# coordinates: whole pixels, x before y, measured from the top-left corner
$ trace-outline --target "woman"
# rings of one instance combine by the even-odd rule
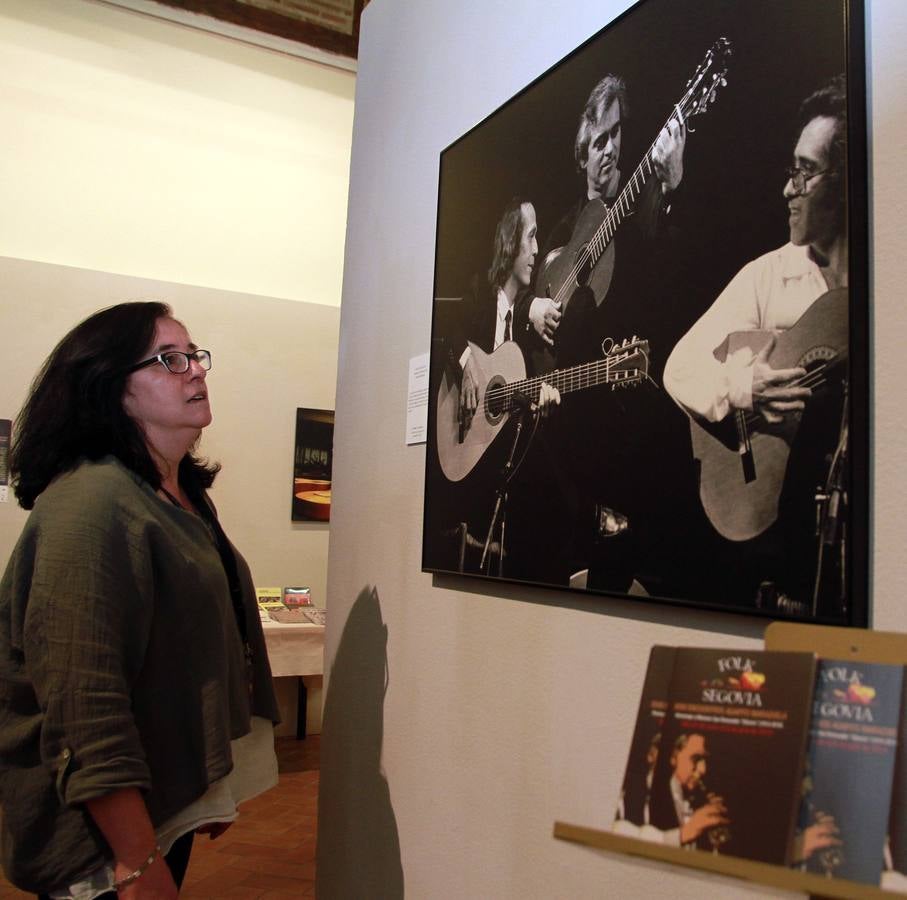
[[[203,463],[192,452],[211,418],[206,379],[212,355],[198,348],[164,303],[123,303],[94,314],[66,335],[43,366],[19,417],[9,466],[20,505],[32,511],[0,584],[0,790],[2,862],[8,878],[21,888],[56,897],[176,897],[195,830],[218,836],[236,816],[237,803],[276,783],[272,722],[279,719],[249,569],[226,539],[205,493],[220,468]]]

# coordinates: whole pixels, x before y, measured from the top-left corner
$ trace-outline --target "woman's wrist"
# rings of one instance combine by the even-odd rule
[[[127,869],[127,873],[115,881],[113,885],[114,890],[119,891],[129,886],[140,878],[154,862],[157,857],[161,855],[161,849],[159,845],[155,844],[153,848],[141,864],[129,871],[128,866],[119,863],[117,868],[123,867]]]

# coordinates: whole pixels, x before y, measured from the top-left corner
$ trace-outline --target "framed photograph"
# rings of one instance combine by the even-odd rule
[[[329,521],[331,499],[334,411],[317,409],[297,408],[294,462],[294,476],[292,506],[292,521]]]
[[[422,569],[771,617],[856,626],[868,625],[868,273],[863,3],[850,0],[642,0],[443,151],[440,160]]]

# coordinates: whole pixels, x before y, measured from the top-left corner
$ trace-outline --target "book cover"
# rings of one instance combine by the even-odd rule
[[[278,587],[256,587],[256,596],[259,607],[266,610],[276,610],[285,608],[282,599],[282,589]]]
[[[745,650],[677,648],[667,710],[652,786],[650,805],[651,825],[661,833],[665,842],[780,865],[787,864],[800,803],[802,776],[815,675],[814,654]]]
[[[283,603],[286,608],[293,609],[302,606],[312,606],[311,591],[309,587],[284,587],[283,592]]]
[[[882,888],[907,892],[907,678],[903,678],[900,716],[898,730],[898,745],[896,751],[891,799],[887,846],[885,856],[885,871],[882,877]]]
[[[878,885],[880,881],[891,800],[903,682],[903,667],[843,660],[819,660],[799,821],[793,844],[793,864],[810,872]]]
[[[650,794],[655,765],[658,755],[662,728],[668,705],[668,693],[673,672],[675,648],[667,646],[653,646],[651,650],[625,773],[614,821],[613,830],[617,833],[646,838],[641,830],[650,824]]]

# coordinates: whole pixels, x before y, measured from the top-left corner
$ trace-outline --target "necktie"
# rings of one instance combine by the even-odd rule
[[[512,315],[512,311],[508,310],[505,316],[504,341],[506,342],[512,340],[511,323]]]

